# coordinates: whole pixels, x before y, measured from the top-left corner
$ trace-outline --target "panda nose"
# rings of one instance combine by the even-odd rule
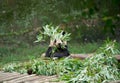
[[[62,43],[58,43],[59,47],[61,44]]]

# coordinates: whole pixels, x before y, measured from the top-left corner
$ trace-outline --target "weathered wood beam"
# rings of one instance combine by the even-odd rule
[[[77,58],[82,60],[88,57],[90,57],[94,54],[71,54],[70,56],[73,58]],[[120,63],[120,55],[116,55],[115,57]]]

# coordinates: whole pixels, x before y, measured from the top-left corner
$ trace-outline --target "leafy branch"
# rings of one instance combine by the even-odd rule
[[[118,52],[118,51],[115,47],[115,41],[111,42],[113,41],[108,41],[110,42],[107,42],[104,46],[99,48],[97,52],[90,58],[87,58],[84,64],[84,65],[83,69],[79,70],[78,72],[79,72],[77,76],[71,80],[72,82],[73,83],[85,83],[83,82],[88,83],[105,83],[110,81],[111,80],[117,80],[119,77],[119,71],[117,65],[118,65],[117,61],[114,56],[114,54]]]
[[[59,29],[61,28],[58,26],[55,27],[51,25],[45,25],[44,27],[43,25],[43,30],[45,31],[41,32],[40,33],[37,37],[37,40],[34,42],[39,42],[43,40],[44,38],[49,37],[50,37],[51,42],[52,41],[57,40],[69,41],[70,39],[70,35],[72,34],[65,32],[64,36],[63,33],[64,31]],[[43,36],[44,36],[44,37],[43,38]]]
[[[59,28],[61,27],[58,26],[54,27],[54,26],[50,24],[51,25],[47,25],[43,26],[43,30],[45,31],[41,32],[40,33],[37,37],[37,40],[34,42],[39,42],[44,40],[45,38],[49,37],[50,38],[50,42],[51,46],[52,44],[55,40],[62,41],[64,42],[61,44],[61,48],[65,48],[66,43],[64,43],[70,40],[70,35],[72,34],[65,32],[65,33],[63,36],[64,31]],[[57,47],[56,45],[53,45],[54,49],[53,47],[53,53]]]

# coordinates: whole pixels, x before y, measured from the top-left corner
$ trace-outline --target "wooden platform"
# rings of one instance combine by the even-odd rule
[[[58,78],[57,77],[56,75],[52,76],[39,76],[32,74],[34,75],[21,74],[14,72],[15,73],[4,72],[0,71],[0,83],[67,83],[65,82],[56,82],[54,81]],[[116,80],[118,81],[108,82],[111,83],[120,83],[120,80]]]
[[[14,72],[12,73],[0,71],[0,83],[66,83],[64,82],[56,82],[54,81],[58,78],[57,77],[56,75],[52,76],[39,76],[34,74],[30,75],[26,74],[22,74]],[[72,54],[70,55],[74,58],[84,59],[88,57],[90,57],[94,54]],[[117,55],[116,58],[120,63],[120,55]],[[120,83],[120,80],[111,82],[109,83]]]
[[[73,58],[83,59],[82,60],[89,57],[93,56],[93,54],[73,54],[69,55]],[[118,61],[119,63],[120,61],[120,55],[116,55],[115,57]]]
[[[63,82],[56,82],[54,81],[58,78],[57,77],[56,75],[52,76],[39,76],[32,74],[34,75],[21,74],[14,72],[15,73],[4,72],[0,71],[0,83],[65,83]]]

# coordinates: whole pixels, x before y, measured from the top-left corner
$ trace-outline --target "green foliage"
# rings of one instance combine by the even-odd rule
[[[67,81],[76,76],[77,72],[76,71],[80,70],[83,66],[84,63],[80,60],[78,59],[72,59],[66,58],[64,59],[57,64],[57,68],[59,71],[58,75],[60,76],[60,80],[66,80]]]
[[[57,48],[57,45],[55,45],[56,43],[54,45],[54,41],[60,41],[61,43],[61,47],[64,48],[65,48],[66,43],[64,43],[70,40],[70,33],[65,32],[64,36],[63,33],[64,31],[59,29],[61,28],[58,26],[54,27],[53,25],[46,25],[44,26],[43,27],[44,31],[40,33],[37,37],[37,40],[34,42],[39,42],[43,40],[48,37],[50,38],[50,45],[53,45],[54,49],[53,47],[53,54],[54,52]]]
[[[33,59],[40,57],[42,53],[44,53],[46,51],[47,45],[46,44],[40,45],[42,44],[34,46],[29,46],[25,44],[21,45],[20,43],[20,46],[15,46],[17,45],[11,46],[10,45],[2,46],[0,48],[0,70],[2,67],[3,66],[6,64],[10,63],[23,62]]]
[[[4,71],[7,72],[16,72],[14,71],[21,73],[27,73],[27,69],[30,67],[32,62],[24,62],[24,64],[22,63],[14,63],[6,64],[3,68]]]
[[[47,61],[41,60],[34,60],[33,64],[31,64],[31,68],[33,71],[35,73],[39,75],[55,75],[56,73],[56,65],[54,61],[49,61],[45,60]]]
[[[6,64],[9,63],[14,62],[27,61],[33,59],[35,59],[41,56],[41,54],[45,52],[47,50],[47,46],[49,45],[45,44],[41,45],[42,44],[38,45],[38,44],[34,46],[31,46],[24,44],[21,45],[20,43],[20,46],[9,46],[9,45],[2,47],[1,45],[0,50],[0,62],[1,60],[0,64],[0,68],[1,67]],[[96,51],[98,47],[102,44],[97,43],[93,42],[95,43],[80,43],[82,44],[74,42],[70,42],[69,44],[68,42],[69,49],[71,53],[85,53],[83,54],[88,53],[92,53]],[[120,45],[118,42],[117,46],[120,47]]]
[[[81,67],[82,65],[83,64],[79,61],[81,60],[71,59],[66,58],[61,60],[55,60],[53,61],[49,60],[51,61],[45,60],[46,61],[42,60],[37,61],[39,60],[37,60],[33,63],[32,68],[36,74],[43,75],[52,75],[57,74],[58,76],[62,76],[65,77],[62,75],[66,74],[69,75],[67,74],[71,75],[72,78],[72,75],[70,74],[75,72],[73,71],[75,71]],[[75,64],[77,65],[72,65]]]
[[[97,50],[97,51],[93,56],[82,61],[75,59],[66,58],[58,60],[45,60],[37,58],[38,59],[33,59],[27,62],[17,63],[8,64],[3,67],[3,70],[6,71],[12,72],[16,71],[21,73],[25,73],[28,71],[26,70],[32,69],[33,71],[33,73],[40,75],[52,75],[57,74],[60,78],[60,80],[64,80],[74,83],[79,83],[83,82],[90,83],[101,83],[108,82],[112,80],[115,80],[120,79],[120,70],[118,70],[119,65],[116,60],[114,55],[119,51],[115,48],[116,46],[115,41],[106,41],[106,43],[101,47]]]
[[[78,75],[70,81],[72,81],[74,83],[83,83],[81,82],[92,83],[90,82],[95,83],[102,83],[107,82],[111,80],[117,80],[119,78],[119,74],[117,65],[118,65],[117,61],[114,56],[114,54],[117,54],[115,53],[119,51],[115,49],[115,42],[109,41],[111,42],[107,42],[103,47],[100,47],[98,51],[90,58],[86,59],[85,63],[84,61],[84,65],[83,69],[79,70]]]
[[[106,37],[110,37],[111,39],[115,39],[115,38],[119,40],[119,36],[120,36],[119,32],[120,20],[120,16],[119,12],[120,10],[119,6],[120,4],[120,0],[109,0],[109,3],[108,1],[94,0],[68,0],[70,1],[64,0],[0,0],[0,25],[0,37],[2,37],[1,41],[2,39],[3,43],[5,39],[11,42],[11,40],[16,39],[14,40],[20,41],[24,41],[21,39],[25,37],[23,35],[27,34],[27,38],[29,38],[28,35],[29,30],[35,31],[32,29],[36,29],[36,27],[42,26],[51,22],[56,25],[62,24],[66,26],[67,26],[67,30],[70,30],[72,34],[73,33],[75,33],[77,34],[73,34],[72,38],[75,40],[78,40],[83,41],[87,39],[89,41],[96,41],[100,39],[106,39]],[[29,41],[34,40],[35,37],[33,37]],[[18,37],[18,36],[22,36],[22,38]],[[11,37],[11,36],[15,36],[15,37]],[[25,40],[29,40],[27,39],[25,38]],[[34,34],[33,32],[32,37]],[[7,37],[10,36],[10,38]]]
[[[20,63],[15,63],[9,64],[4,66],[3,69],[5,71],[13,72],[16,71],[22,73],[27,73],[27,70],[32,69],[33,71],[33,73],[40,75],[53,75],[57,74],[59,76],[63,76],[62,78],[63,80],[63,77],[66,77],[62,75],[66,74],[71,76],[65,78],[68,79],[69,79],[75,75],[72,75],[75,71],[79,69],[82,65],[81,61],[76,59],[71,59],[65,58],[65,59],[53,61],[54,60],[49,60],[35,59],[28,62]]]
[[[96,51],[100,46],[101,45],[103,44],[92,42],[94,43],[73,43],[75,44],[72,43],[68,44],[70,52],[73,53],[80,53],[81,54],[92,53],[96,52]]]
[[[43,40],[42,34],[44,36],[50,37],[50,41],[61,40],[65,41],[69,41],[70,39],[70,33],[67,33],[67,32],[63,35],[62,36],[63,31],[59,29],[61,28],[58,26],[54,27],[53,25],[47,25],[43,26],[44,31],[40,33],[37,37],[38,40],[34,42],[39,42]]]

